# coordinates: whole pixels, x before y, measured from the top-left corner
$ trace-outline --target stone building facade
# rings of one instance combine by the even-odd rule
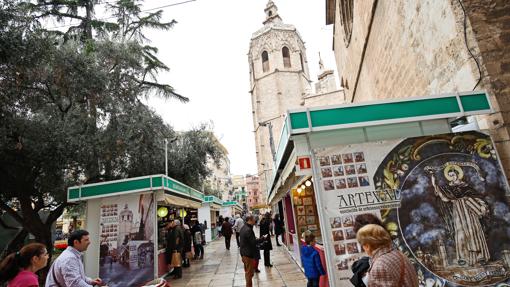
[[[253,208],[261,207],[266,205],[263,194],[262,193],[259,186],[259,177],[255,175],[246,175],[246,180],[247,202],[247,206],[249,211],[253,210]]]
[[[216,143],[222,150],[225,155],[219,160],[219,164],[216,164],[212,158],[208,157],[207,160],[207,166],[211,171],[211,172],[204,182],[204,193],[214,195],[223,200],[228,200],[233,188],[232,180],[230,170],[230,161],[228,157],[228,150],[221,144],[217,138],[213,135],[213,139]]]
[[[269,0],[264,10],[266,17],[262,27],[252,35],[248,56],[250,75],[250,91],[252,102],[252,109],[260,190],[263,191],[261,201],[265,201],[265,192],[273,174],[274,166],[273,159],[281,133],[287,110],[300,107],[333,104],[345,102],[342,90],[337,89],[333,72],[325,70],[321,64],[321,73],[316,85],[317,93],[312,91],[312,82],[309,72],[305,45],[303,40],[294,26],[283,22],[278,13],[278,9],[274,2]]]
[[[347,102],[358,102],[479,90],[486,90],[490,96],[495,113],[476,119],[480,128],[490,130],[502,160],[507,176],[510,175],[510,3],[504,0],[455,0],[433,1],[411,0],[407,1],[353,0],[326,0],[326,24],[334,24],[333,47],[340,81],[344,90]]]

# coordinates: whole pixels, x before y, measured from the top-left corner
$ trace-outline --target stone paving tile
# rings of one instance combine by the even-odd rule
[[[219,287],[246,286],[243,264],[239,254],[239,250],[235,244],[235,237],[233,237],[230,250],[226,250],[223,239],[210,242],[205,246],[205,255],[203,260],[191,260],[191,267],[183,269],[183,278],[178,279],[166,278],[172,287],[191,287],[198,286]],[[283,247],[279,247],[273,242],[273,249],[271,252],[271,261],[274,267],[270,268],[265,267],[262,259],[259,264],[260,273],[255,273],[253,280],[253,286],[260,287],[291,287],[306,286],[307,282],[304,275],[301,270],[291,258],[287,251]]]

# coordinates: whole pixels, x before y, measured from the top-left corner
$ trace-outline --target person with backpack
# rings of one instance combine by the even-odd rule
[[[0,284],[7,282],[7,287],[39,287],[38,277],[35,273],[46,266],[49,257],[45,245],[40,243],[32,243],[23,247],[20,251],[9,254],[0,264]]]
[[[302,238],[304,238],[306,244],[301,247],[301,257],[302,265],[305,271],[305,275],[308,280],[307,287],[319,287],[320,276],[321,276],[326,274],[322,265],[318,251],[312,246],[315,245],[315,237],[311,231],[307,230],[302,234]]]
[[[194,221],[194,224],[191,230],[192,237],[195,255],[194,254],[194,259],[203,259],[204,255],[203,240],[202,229],[200,225],[201,225],[198,221]]]

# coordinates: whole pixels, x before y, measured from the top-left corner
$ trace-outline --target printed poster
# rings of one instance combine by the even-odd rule
[[[323,170],[321,174],[321,190],[327,221],[323,237],[333,248],[335,271],[333,275],[337,286],[348,286],[353,262],[366,255],[357,241],[353,228],[355,215],[371,212],[381,219],[392,236],[394,247],[402,251],[410,260],[416,269],[421,286],[510,286],[510,195],[508,184],[490,137],[480,132],[459,133],[337,146],[314,151],[317,157],[317,165]]]
[[[152,280],[154,276],[154,234],[155,212],[154,208],[155,204],[153,194],[143,194],[141,195],[130,195],[108,198],[103,199],[101,203],[100,228],[100,243],[99,276],[109,287],[122,286],[141,286],[146,282]]]

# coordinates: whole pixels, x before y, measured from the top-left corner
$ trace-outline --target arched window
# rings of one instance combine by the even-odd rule
[[[343,27],[344,33],[344,37],[345,45],[348,46],[350,42],[352,33],[353,23],[353,7],[354,5],[353,0],[340,0],[339,2],[338,0],[339,6],[339,8],[341,23]]]
[[[269,62],[268,55],[267,51],[263,51],[262,54],[262,64],[263,72],[265,72],[269,71]]]
[[[287,47],[283,47],[282,49],[282,53],[284,66],[286,68],[290,68],[291,66],[290,56],[289,49]]]

